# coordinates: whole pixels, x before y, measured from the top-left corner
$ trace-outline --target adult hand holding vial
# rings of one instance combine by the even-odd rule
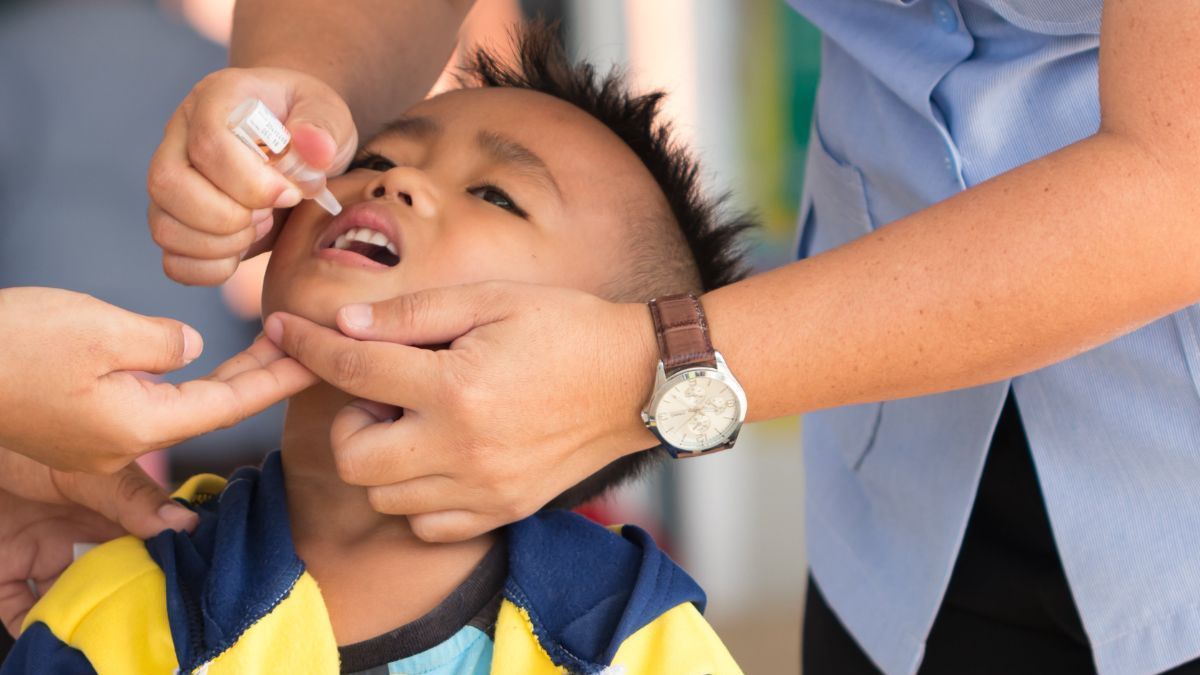
[[[294,183],[304,192],[306,197],[311,198],[329,213],[336,216],[343,208],[326,185],[326,174],[308,166],[292,144],[292,139],[286,128],[260,99],[248,99],[236,108],[229,117],[228,125],[232,133],[250,149]]]
[[[340,174],[357,148],[357,132],[348,107],[336,91],[317,78],[291,70],[276,68],[227,69],[209,75],[188,94],[167,125],[162,142],[151,161],[147,182],[151,201],[148,216],[151,233],[162,250],[165,274],[180,283],[210,285],[222,283],[233,274],[241,260],[270,249],[276,228],[273,209],[294,207],[304,196],[315,197],[323,187],[323,176]],[[246,148],[229,127],[231,113],[251,98],[261,101],[267,111],[277,113],[291,142],[271,166]],[[290,180],[283,172],[301,164],[312,171]]]

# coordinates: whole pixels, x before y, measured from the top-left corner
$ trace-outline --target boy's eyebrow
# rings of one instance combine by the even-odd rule
[[[481,130],[476,137],[476,144],[497,163],[509,165],[521,171],[543,185],[561,200],[561,192],[554,177],[543,160],[534,152],[511,137],[489,130]],[[420,139],[426,139],[439,135],[444,128],[435,120],[427,117],[401,117],[387,124],[379,135],[392,135]]]
[[[476,135],[476,142],[496,163],[507,164],[521,171],[542,184],[561,199],[561,193],[554,177],[542,159],[532,151],[512,138],[493,131],[483,130]]]
[[[431,118],[425,117],[402,117],[386,124],[380,135],[389,134],[421,138],[426,138],[438,135],[442,129],[441,125]]]

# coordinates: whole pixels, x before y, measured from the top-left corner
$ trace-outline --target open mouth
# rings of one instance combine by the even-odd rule
[[[316,243],[314,252],[321,258],[358,268],[379,270],[395,267],[401,262],[401,253],[404,249],[400,225],[394,213],[386,206],[370,202],[361,202],[349,206],[330,222],[325,232]]]
[[[395,267],[400,261],[397,246],[385,234],[377,230],[363,227],[354,227],[338,235],[327,248],[346,251],[360,255],[376,263],[389,267]]]

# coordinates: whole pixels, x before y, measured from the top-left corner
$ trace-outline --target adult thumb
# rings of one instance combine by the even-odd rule
[[[428,346],[448,344],[479,326],[505,318],[514,301],[511,294],[514,288],[500,282],[484,282],[457,286],[422,290],[371,304],[355,304],[342,307],[337,314],[337,325],[345,335],[362,340],[384,341],[416,346]]]
[[[198,516],[180,504],[171,500],[164,490],[135,463],[131,463],[121,470],[111,475],[99,475],[80,473],[55,472],[55,481],[61,494],[69,500],[99,513],[120,526],[130,533],[141,538],[149,538],[165,530],[192,530],[198,522]]]
[[[357,150],[358,134],[349,108],[341,98],[331,91],[322,90],[298,98],[291,109],[286,124],[292,136],[292,145],[308,165],[329,175],[341,174]]]
[[[203,339],[195,329],[176,320],[158,317],[147,317],[123,310],[119,310],[107,316],[110,331],[115,331],[118,337],[105,347],[114,353],[113,370],[130,370],[163,373],[181,368],[196,359],[203,351]]]

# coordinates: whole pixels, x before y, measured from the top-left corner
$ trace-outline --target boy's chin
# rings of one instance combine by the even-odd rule
[[[288,293],[277,294],[271,293],[269,288],[263,295],[262,314],[264,320],[273,313],[281,311],[299,316],[323,326],[336,329],[336,319],[338,311],[344,306],[352,304],[373,303],[394,297],[397,293],[390,293],[376,289],[358,289],[327,287],[320,287],[310,284],[298,284],[304,288],[293,287]]]
[[[264,321],[267,317],[276,312],[284,312],[298,316],[323,326],[336,329],[336,315],[341,306],[354,301],[342,302],[332,299],[317,301],[313,298],[283,298],[273,302],[264,297],[262,309],[262,317]]]

